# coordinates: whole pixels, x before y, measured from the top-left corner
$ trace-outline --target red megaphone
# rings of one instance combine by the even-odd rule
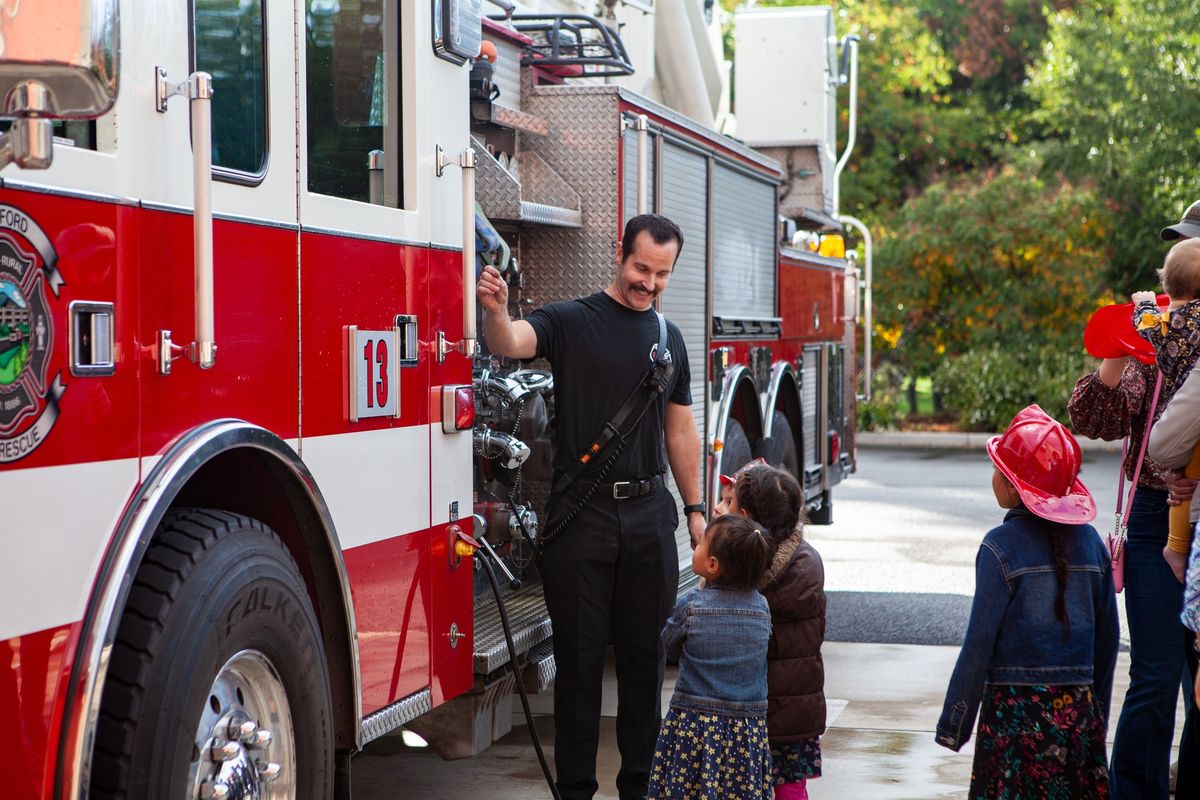
[[[1155,362],[1155,351],[1152,345],[1136,331],[1133,321],[1133,303],[1106,305],[1094,312],[1087,323],[1084,333],[1084,345],[1089,354],[1097,358],[1116,358],[1131,356],[1149,365]],[[1169,298],[1164,294],[1159,294],[1156,299],[1159,306],[1164,309],[1169,305]]]

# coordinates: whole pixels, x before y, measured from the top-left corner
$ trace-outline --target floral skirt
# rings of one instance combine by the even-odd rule
[[[672,706],[663,721],[650,773],[647,800],[769,800],[772,796],[771,762],[765,718],[720,715]]]
[[[1103,800],[1109,796],[1104,722],[1089,685],[1043,686],[989,685],[985,689],[974,756],[973,771],[969,796],[973,800]]]
[[[819,736],[803,740],[774,746],[771,751],[772,763],[772,784],[777,785],[797,782],[821,776],[821,752]]]

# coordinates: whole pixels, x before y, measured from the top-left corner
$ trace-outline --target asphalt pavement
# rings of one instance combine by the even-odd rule
[[[991,488],[992,464],[982,447],[975,449],[860,449],[857,473],[835,489],[834,525],[809,527],[808,538],[824,558],[828,599],[827,641],[927,645],[962,645],[974,589],[974,562],[980,541],[988,530],[1002,522],[1005,511],[997,506]],[[1095,525],[1103,534],[1113,518],[1120,453],[1085,452],[1081,478],[1093,493],[1100,511]]]
[[[808,528],[810,540],[823,557],[829,601],[825,660],[828,731],[822,738],[824,776],[809,783],[812,800],[963,800],[969,783],[973,742],[955,754],[934,744],[933,732],[968,619],[974,584],[974,558],[983,535],[1004,518],[991,492],[991,464],[983,450],[907,450],[860,449],[858,473],[835,489],[834,525]],[[532,800],[548,796],[529,743],[529,731],[517,711],[511,732],[478,757],[446,763],[418,743],[393,734],[372,743],[352,763],[355,800],[488,798],[492,800]],[[1119,453],[1086,450],[1082,478],[1097,498],[1101,533],[1113,516]],[[605,685],[598,764],[599,799],[616,800],[613,782],[619,765],[614,732],[616,694],[610,668]],[[552,760],[553,722],[550,695],[534,696],[535,725]],[[1113,719],[1117,717],[1127,683],[1128,655],[1123,653],[1118,664]],[[672,667],[663,688],[664,705],[669,699],[676,674]]]

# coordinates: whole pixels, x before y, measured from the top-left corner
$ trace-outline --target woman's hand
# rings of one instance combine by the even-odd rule
[[[1197,479],[1188,478],[1183,476],[1182,471],[1176,470],[1169,470],[1164,477],[1168,490],[1168,504],[1174,506],[1192,500],[1198,483]]]

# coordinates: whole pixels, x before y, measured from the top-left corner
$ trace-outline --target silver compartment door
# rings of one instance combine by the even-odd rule
[[[801,410],[803,430],[803,464],[805,497],[810,498],[821,493],[821,476],[825,435],[820,428],[821,381],[820,361],[821,346],[805,348],[802,359],[801,378]]]
[[[680,328],[686,345],[691,375],[692,409],[702,442],[706,441],[707,396],[705,391],[707,340],[707,201],[708,159],[703,156],[673,144],[667,139],[663,142],[661,179],[662,183],[660,212],[680,225],[684,238],[684,246],[667,287],[662,296],[661,311]],[[672,475],[668,483],[679,505],[681,524],[676,534],[681,565],[690,564],[692,550],[677,488]],[[704,463],[701,459],[700,485],[705,486]]]
[[[736,319],[772,318],[776,316],[776,282],[778,273],[776,243],[776,186],[717,162],[714,173],[713,214],[714,240],[713,279],[713,312],[715,316]]]

